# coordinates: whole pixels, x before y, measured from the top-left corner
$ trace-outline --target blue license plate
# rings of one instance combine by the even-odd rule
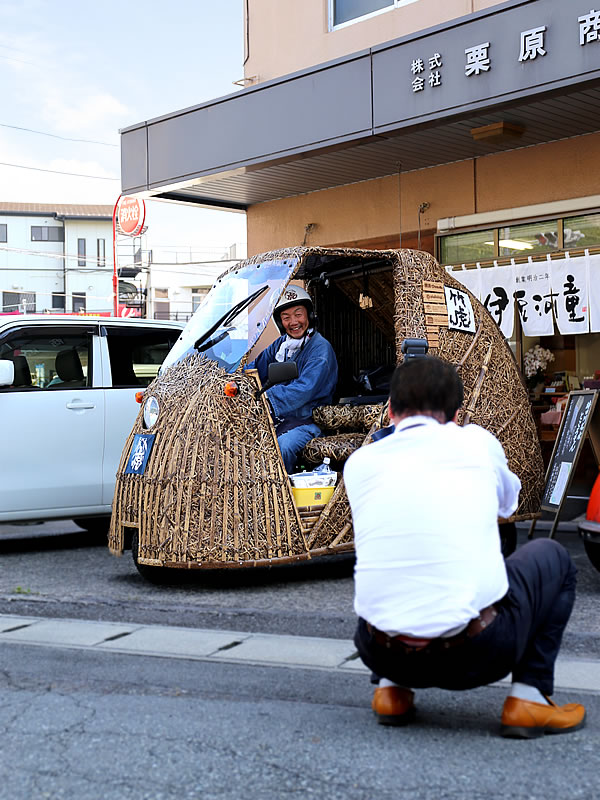
[[[154,443],[155,434],[135,434],[132,446],[125,470],[125,474],[132,474],[143,475]]]

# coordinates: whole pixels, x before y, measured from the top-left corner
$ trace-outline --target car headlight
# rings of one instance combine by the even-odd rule
[[[159,404],[157,400],[153,395],[144,402],[143,416],[144,424],[147,429],[153,427],[157,420],[159,415]]]

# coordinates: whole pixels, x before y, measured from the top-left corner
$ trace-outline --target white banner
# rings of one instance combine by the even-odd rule
[[[568,258],[550,262],[550,268],[552,291],[552,296],[558,329],[561,334],[574,334],[587,333],[589,329],[588,278],[587,264],[588,260],[586,256]]]
[[[535,262],[529,259],[528,263],[515,265],[513,267],[515,278],[515,288],[514,295],[524,335],[528,337],[553,335],[554,331],[550,274],[550,266],[547,261]]]
[[[474,269],[467,269],[455,268],[451,271],[448,272],[464,286],[479,300],[481,299],[481,278],[480,280],[481,269],[479,265]]]
[[[593,332],[600,332],[600,254],[590,255],[586,253],[588,266],[588,295],[590,310],[590,330]]]
[[[513,295],[516,286],[514,268],[510,266],[481,269],[481,301],[492,316],[505,338],[509,339],[513,335],[514,323],[514,302]]]

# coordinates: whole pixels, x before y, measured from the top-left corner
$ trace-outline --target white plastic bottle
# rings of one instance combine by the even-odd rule
[[[319,474],[327,474],[332,472],[332,471],[329,465],[330,463],[330,457],[324,457],[323,462],[313,470],[314,473]]]

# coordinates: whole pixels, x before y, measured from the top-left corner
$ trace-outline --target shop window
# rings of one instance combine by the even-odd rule
[[[415,2],[418,0],[330,0],[330,28],[333,28],[359,21],[374,15]]]
[[[64,242],[64,230],[62,227],[54,226],[31,226],[31,241],[43,241]]]
[[[535,222],[501,227],[501,228],[452,234],[438,237],[438,258],[442,264],[456,265],[490,261],[494,259],[521,258],[559,252],[566,250],[579,250],[600,246],[600,212],[558,219],[544,220]]]
[[[536,253],[543,253],[552,252],[560,249],[559,233],[557,220],[545,221],[522,225],[499,228],[499,257],[512,257],[516,255],[532,255]]]
[[[0,224],[0,242],[5,243],[7,242],[7,224]]]
[[[86,242],[85,238],[78,238],[77,243],[78,262],[78,266],[82,267],[86,267]]]
[[[452,235],[443,237],[440,241],[440,261],[444,264],[458,264],[469,263],[493,259],[496,253],[495,238],[495,230],[479,231]]]
[[[574,249],[600,245],[600,214],[591,214],[583,216],[565,218],[563,223],[564,249]]]

